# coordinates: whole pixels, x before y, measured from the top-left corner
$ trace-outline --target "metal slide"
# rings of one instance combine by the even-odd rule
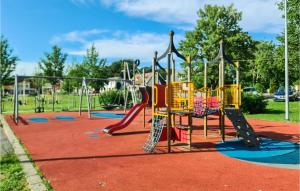
[[[255,133],[253,129],[249,123],[248,123],[243,114],[239,109],[229,108],[231,109],[225,109],[225,113],[228,118],[232,123],[239,136],[243,138],[244,143],[249,146],[259,146],[260,144],[260,140],[258,136]]]
[[[142,94],[142,102],[137,104],[132,107],[124,118],[119,122],[115,124],[109,126],[103,129],[103,132],[110,135],[114,132],[122,129],[128,126],[136,117],[147,105],[149,98],[148,94],[147,93],[146,88],[140,88],[140,90]]]
[[[149,153],[153,152],[156,146],[159,141],[163,131],[163,129],[166,125],[166,117],[160,116],[155,116],[154,119],[153,127],[152,127],[146,143],[145,143],[143,147],[144,151]]]

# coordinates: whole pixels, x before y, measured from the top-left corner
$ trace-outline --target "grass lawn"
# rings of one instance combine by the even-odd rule
[[[251,118],[267,120],[276,121],[284,121],[285,111],[284,112],[285,102],[276,102],[269,100],[265,113],[259,114],[246,114],[246,117]],[[65,95],[57,95],[58,104],[55,104],[55,111],[78,111],[79,107],[79,96]],[[30,96],[26,96],[23,100],[23,96],[19,96],[20,101],[26,100],[26,104],[19,105],[19,112],[24,113],[34,112],[35,104],[35,98]],[[290,105],[290,122],[300,122],[300,101],[296,102],[290,102],[289,107]],[[4,108],[4,113],[13,113],[13,104],[12,97],[6,97],[3,104]],[[103,109],[100,104],[98,96],[92,96],[92,110],[99,110]],[[52,111],[52,97],[53,96],[49,95],[45,97],[46,102],[44,108],[45,106],[45,112],[49,112]],[[86,98],[87,97],[83,96],[83,109],[86,110],[87,108],[87,103]]]
[[[246,117],[251,118],[267,120],[276,121],[285,121],[285,102],[274,102],[273,100],[269,100],[268,103],[267,107],[265,112],[261,114],[247,114]],[[290,122],[299,123],[300,121],[300,101],[296,101],[294,102],[289,102],[289,106],[290,110],[289,109]]]
[[[22,167],[16,155],[12,153],[11,154],[7,154],[3,156],[1,156],[0,163],[0,190],[3,191],[27,191],[31,190],[28,187],[25,176],[22,170]]]
[[[57,98],[57,103],[54,105],[55,111],[77,111],[79,110],[80,98],[79,96],[67,95],[58,95]],[[34,112],[35,104],[35,97],[33,96],[27,96],[23,97],[22,95],[19,95],[19,102],[23,103],[19,105],[19,110],[21,113],[25,113]],[[13,111],[13,100],[12,96],[8,97],[5,97],[3,103],[3,109],[4,113],[12,113]],[[51,95],[47,95],[44,97],[45,101],[44,109],[49,112],[52,111],[52,97]],[[99,100],[98,96],[93,96],[91,100],[92,103],[91,106],[93,110],[97,110],[102,109]],[[83,110],[87,110],[87,100],[86,96],[83,96],[82,105]],[[22,104],[25,103],[27,104]]]

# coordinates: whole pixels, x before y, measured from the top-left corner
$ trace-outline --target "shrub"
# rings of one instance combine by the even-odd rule
[[[105,91],[107,92],[100,93],[99,98],[99,103],[105,105],[109,105],[113,104],[124,105],[124,100],[123,93],[124,92],[115,90],[111,90],[109,91]]]
[[[265,88],[264,87],[262,84],[258,83],[256,83],[255,86],[256,90],[260,93],[263,93]]]
[[[256,95],[244,94],[242,96],[242,103],[241,108],[243,112],[252,114],[263,113],[265,110],[267,105],[267,101],[263,99],[265,98],[264,97],[260,95]]]

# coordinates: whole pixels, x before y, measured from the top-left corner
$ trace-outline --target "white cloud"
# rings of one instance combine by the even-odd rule
[[[17,64],[16,69],[14,73],[14,74],[21,75],[30,75],[34,74],[37,70],[38,62],[30,61],[19,61]]]
[[[155,50],[162,54],[166,50],[168,46],[169,40],[168,34],[146,33],[138,33],[130,34],[124,31],[117,31],[115,32],[111,32],[112,36],[103,38],[95,39],[91,41],[85,41],[80,49],[74,50],[65,50],[71,55],[84,56],[86,53],[86,49],[90,47],[93,43],[98,50],[101,57],[113,59],[130,58],[135,59],[139,58],[142,61],[150,62]],[[174,41],[178,42],[184,37],[180,35],[175,35]]]
[[[197,19],[197,11],[206,4],[228,5],[233,3],[238,10],[243,12],[243,19],[241,22],[241,26],[246,30],[250,32],[254,32],[277,33],[282,31],[283,27],[283,21],[281,17],[282,13],[277,8],[276,4],[278,0],[201,0],[203,1],[195,0],[184,1],[180,0],[111,0],[99,0],[104,5],[110,7],[120,12],[123,12],[130,16],[142,17],[146,19],[165,23],[178,24],[182,28],[188,28],[194,25]]]
[[[50,40],[51,45],[52,44],[55,44],[60,43],[65,41],[70,42],[75,42],[84,43],[86,42],[86,38],[95,35],[99,35],[99,34],[107,32],[106,30],[92,29],[91,30],[81,31],[72,31],[64,34],[56,35]]]

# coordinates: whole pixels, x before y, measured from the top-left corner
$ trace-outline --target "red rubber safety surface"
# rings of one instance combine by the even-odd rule
[[[141,148],[146,141],[149,130],[149,123],[144,130],[142,113],[126,128],[116,132],[114,136],[107,136],[98,130],[116,122],[121,119],[106,119],[100,118],[88,119],[85,113],[81,118],[77,113],[59,113],[26,114],[21,116],[28,124],[20,123],[17,127],[13,122],[10,116],[5,117],[17,136],[22,142],[43,174],[48,179],[55,190],[62,191],[117,190],[152,190],[170,190],[174,191],[191,190],[203,191],[207,190],[254,191],[282,190],[287,191],[299,191],[299,170],[295,170],[271,167],[250,163],[225,156],[215,150],[215,144],[221,140],[216,127],[218,120],[208,120],[210,127],[207,140],[203,139],[202,120],[194,119],[193,123],[197,128],[193,133],[194,148],[190,151],[178,143],[172,149],[172,153],[166,154],[166,142],[160,142],[156,154],[147,154]],[[254,120],[248,120],[258,134],[275,139],[299,142],[299,125],[295,124]],[[226,118],[226,139],[234,138],[235,134],[230,122]],[[55,119],[55,115],[77,116],[75,121],[64,121]],[[50,122],[40,123],[27,121],[31,117],[47,117]],[[148,114],[146,121],[151,118]]]

